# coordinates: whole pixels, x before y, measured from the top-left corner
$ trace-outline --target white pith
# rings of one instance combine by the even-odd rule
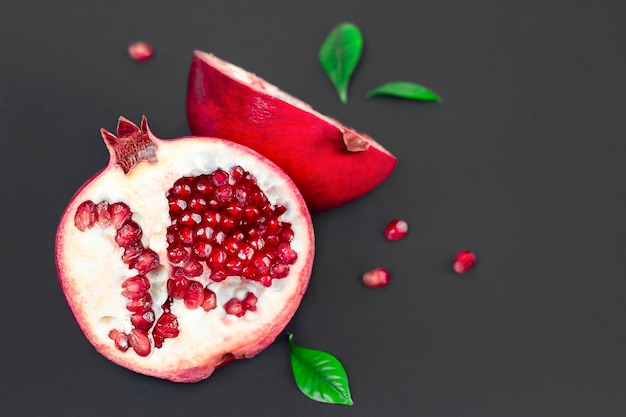
[[[270,342],[283,327],[294,312],[305,289],[309,277],[313,253],[313,235],[309,217],[299,194],[289,179],[272,164],[252,151],[222,140],[189,138],[165,141],[150,137],[157,145],[157,164],[142,162],[126,174],[117,166],[112,164],[83,188],[66,209],[57,237],[57,263],[63,288],[73,312],[86,335],[98,350],[113,361],[139,372],[174,380],[191,381],[208,376],[225,354],[252,356]],[[128,332],[132,329],[126,298],[121,295],[123,280],[138,274],[121,261],[123,251],[114,241],[115,229],[96,226],[83,232],[75,228],[73,218],[77,208],[84,200],[118,202],[126,202],[133,212],[133,219],[143,230],[142,243],[157,252],[162,266],[147,274],[151,284],[152,306],[157,318],[162,314],[161,306],[167,297],[166,283],[171,267],[167,259],[166,227],[170,225],[166,192],[178,178],[209,173],[219,168],[228,170],[237,164],[253,175],[271,203],[285,206],[288,210],[278,219],[291,224],[294,234],[291,246],[299,255],[295,264],[291,265],[289,277],[274,280],[270,287],[234,276],[216,284],[208,279],[209,270],[205,267],[204,275],[194,278],[216,292],[218,307],[206,313],[202,308],[188,310],[181,299],[172,304],[171,311],[178,319],[180,333],[178,337],[166,339],[161,348],[152,350],[148,357],[141,357],[131,350],[120,352],[108,336],[111,329]],[[247,292],[253,292],[258,298],[257,311],[247,311],[242,318],[226,314],[223,305],[233,297],[243,299]]]

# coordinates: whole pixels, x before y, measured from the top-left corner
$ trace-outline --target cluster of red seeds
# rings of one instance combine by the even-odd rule
[[[182,278],[200,277],[206,270],[211,281],[219,282],[230,276],[239,276],[270,286],[273,279],[288,277],[290,266],[297,260],[297,253],[290,247],[294,234],[290,224],[277,219],[287,210],[284,206],[273,206],[258,186],[254,177],[237,165],[228,173],[222,169],[194,177],[184,177],[177,180],[167,194],[172,224],[168,228],[166,237],[168,244],[168,260],[175,265],[168,285],[174,298],[179,298],[177,283]]]

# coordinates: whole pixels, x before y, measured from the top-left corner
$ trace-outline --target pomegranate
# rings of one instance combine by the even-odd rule
[[[179,382],[195,382],[208,377],[219,366],[236,359],[252,357],[269,345],[283,329],[295,312],[305,292],[311,272],[314,251],[313,228],[306,205],[294,184],[280,168],[254,151],[235,143],[210,137],[188,137],[163,141],[152,134],[144,116],[140,128],[123,117],[118,120],[117,136],[103,129],[101,133],[110,154],[109,164],[79,189],[65,210],[58,228],[55,247],[58,276],[69,306],[86,337],[103,356],[135,372]]]
[[[388,177],[396,165],[397,159],[370,137],[342,125],[337,121],[318,113],[305,103],[280,90],[275,86],[247,71],[207,53],[196,51],[193,56],[188,82],[187,107],[189,125],[194,134],[221,137],[246,145],[267,157],[281,167],[296,183],[309,207],[313,211],[328,210],[345,204],[367,193]]]

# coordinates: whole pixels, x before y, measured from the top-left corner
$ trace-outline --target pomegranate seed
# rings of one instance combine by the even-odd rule
[[[74,219],[75,226],[81,231],[84,231],[94,226],[96,219],[96,206],[94,202],[87,200],[79,205],[76,211]]]
[[[474,267],[476,263],[476,257],[474,253],[468,250],[462,250],[457,254],[453,264],[453,269],[458,273],[463,273]]]
[[[206,208],[208,204],[207,203],[205,199],[201,197],[195,197],[190,200],[189,205],[190,209],[191,209],[197,212],[202,212],[207,209]]]
[[[235,231],[235,232],[231,234],[231,238],[232,238],[240,242],[244,240],[246,235],[241,231]]]
[[[207,226],[214,228],[220,224],[221,222],[221,214],[217,212],[213,211],[208,211],[204,213],[204,220]]]
[[[161,348],[163,345],[165,338],[161,336],[154,333],[154,330],[153,332],[153,338],[154,344],[156,348]]]
[[[192,228],[188,227],[182,227],[178,232],[178,237],[182,243],[189,245],[193,242],[194,232]]]
[[[231,237],[227,238],[223,243],[223,247],[228,253],[233,254],[237,253],[239,249],[240,245],[240,241],[236,239],[231,236]]]
[[[111,213],[111,222],[114,228],[118,228],[127,220],[133,215],[130,209],[125,203],[120,202],[116,202],[109,205],[109,210]]]
[[[204,300],[201,306],[205,311],[209,311],[215,309],[217,306],[217,300],[216,295],[213,291],[208,288],[204,288]]]
[[[128,336],[124,333],[114,329],[109,332],[108,337],[112,339],[114,342],[117,349],[124,352],[127,351],[129,347]]]
[[[142,230],[137,223],[131,220],[126,220],[122,225],[117,231],[115,238],[116,243],[121,247],[126,248],[131,244],[136,242],[140,240],[142,236]]]
[[[182,214],[181,215],[179,219],[180,224],[184,226],[195,226],[201,223],[203,217],[199,214],[194,212],[187,211]]]
[[[271,234],[276,234],[278,231],[280,227],[279,221],[275,219],[271,219],[266,222],[267,230],[267,232]]]
[[[262,249],[265,245],[265,240],[261,237],[256,237],[258,238],[251,239],[249,242],[249,244],[253,249],[258,250]]]
[[[254,249],[250,244],[243,242],[239,244],[239,250],[237,253],[237,257],[243,261],[251,261],[255,253]]]
[[[201,306],[204,301],[204,287],[200,282],[196,281],[191,281],[184,298],[184,303],[187,308],[191,309],[195,309]]]
[[[129,55],[132,59],[136,61],[141,62],[149,60],[153,57],[154,52],[152,47],[148,44],[144,42],[135,42],[130,44],[128,50]]]
[[[245,306],[241,300],[235,298],[231,298],[224,306],[224,308],[227,314],[234,315],[238,317],[240,317],[244,315],[246,310],[245,311]]]
[[[246,222],[251,223],[253,223],[259,220],[261,214],[259,209],[257,207],[253,206],[246,206],[243,210],[243,218]]]
[[[126,307],[130,311],[136,313],[143,313],[151,307],[152,303],[152,299],[151,294],[147,292],[139,298],[135,300],[130,300]]]
[[[151,349],[151,345],[146,331],[134,328],[136,329],[132,329],[128,336],[128,340],[129,344],[133,349],[137,355],[142,356],[146,356],[150,353]]]
[[[170,246],[168,249],[168,260],[173,263],[179,263],[184,262],[189,259],[189,253],[185,247],[181,245],[176,246]]]
[[[211,273],[209,277],[212,281],[219,282],[224,280],[227,278],[227,274],[225,272],[221,270],[218,270]]]
[[[226,239],[226,234],[222,231],[216,232],[212,240],[215,244],[220,245],[222,245],[225,239]]]
[[[286,226],[280,233],[280,241],[283,242],[291,242],[295,236],[293,231],[291,227],[290,226]]]
[[[126,247],[122,256],[122,260],[124,263],[129,265],[134,263],[134,262],[144,249],[143,244],[139,241],[133,243]]]
[[[284,278],[288,276],[289,274],[289,266],[279,262],[277,262],[272,265],[269,270],[271,277],[281,279],[279,278]]]
[[[211,173],[211,177],[213,184],[217,187],[223,186],[228,184],[229,174],[223,170],[219,169]]]
[[[252,265],[254,269],[257,274],[262,275],[266,274],[269,270],[270,262],[270,260],[266,255],[262,254],[256,254],[252,260]]]
[[[280,242],[280,238],[278,236],[274,235],[269,235],[265,236],[265,242],[268,246],[272,247],[276,247]]]
[[[297,259],[297,253],[292,250],[289,243],[282,243],[277,247],[277,252],[279,259],[287,264],[294,264]]]
[[[210,252],[211,252],[212,246],[207,242],[198,241],[193,244],[193,251],[196,256],[201,259],[203,259],[207,258]]]
[[[219,268],[227,261],[228,257],[227,253],[223,249],[219,248],[213,248],[207,259],[207,264],[212,270]]]
[[[250,279],[254,279],[256,275],[257,274],[253,271],[255,270],[249,266],[247,266],[243,268],[241,275],[242,277]]]
[[[267,197],[259,190],[257,190],[252,193],[250,197],[250,201],[254,204],[260,207],[264,206],[267,202]]]
[[[214,229],[212,227],[206,226],[201,226],[195,229],[195,234],[196,238],[203,240],[208,241],[212,238],[214,233]]]
[[[232,258],[228,260],[224,266],[227,275],[237,275],[241,273],[243,269],[243,264],[241,260],[236,258]]]
[[[248,292],[244,298],[243,301],[244,307],[245,305],[246,310],[251,311],[256,311],[256,305],[258,300],[256,296],[251,292]]]
[[[285,213],[287,210],[287,208],[285,206],[279,205],[275,207],[274,212],[275,216],[278,217]]]
[[[402,239],[407,236],[408,232],[408,224],[406,221],[399,219],[395,219],[390,221],[385,228],[385,237],[389,240],[398,240]]]
[[[224,210],[225,214],[229,217],[233,219],[237,220],[242,217],[243,211],[243,207],[237,203],[230,203]]]
[[[157,253],[149,248],[145,248],[136,259],[135,263],[132,265],[140,274],[145,274],[155,269],[159,266],[159,257]]]
[[[222,217],[221,227],[225,232],[229,232],[233,231],[237,227],[238,223],[237,221],[229,217]]]
[[[385,287],[389,283],[390,275],[387,269],[381,268],[377,268],[363,274],[362,279],[363,283],[367,286],[373,288]]]
[[[184,211],[187,207],[187,203],[185,200],[181,199],[174,199],[176,200],[171,200],[168,202],[169,208],[171,214],[178,214]]]
[[[258,279],[259,282],[266,287],[270,287],[272,284],[272,277],[268,275],[262,275],[264,276],[260,276]]]
[[[182,277],[176,280],[172,279],[168,279],[167,283],[167,287],[168,293],[173,299],[183,299],[187,291],[189,285],[189,281],[186,277]]]
[[[155,315],[153,309],[149,309],[142,314],[138,313],[131,316],[131,323],[135,328],[143,330],[149,330],[152,326],[155,320]]]
[[[196,178],[194,187],[197,192],[205,196],[211,195],[214,189],[214,186],[211,179],[208,176],[204,175]]]
[[[109,227],[112,223],[112,216],[109,210],[109,205],[108,201],[104,200],[97,204],[96,209],[96,215],[97,221],[99,226],[103,228]]]
[[[145,293],[150,287],[150,282],[145,276],[141,275],[136,275],[125,280],[122,284],[122,288],[130,292],[137,293]]]
[[[184,275],[188,277],[196,277],[201,275],[204,269],[202,265],[198,260],[194,259],[189,259],[191,260],[187,261],[183,267]]]
[[[159,318],[156,323],[155,327],[153,331],[153,335],[158,336],[164,338],[173,338],[177,337],[179,333],[178,326],[178,322],[176,316],[170,313],[163,313]]]
[[[191,196],[191,179],[187,177],[182,177],[175,182],[171,190],[173,194],[184,199]]]
[[[235,166],[231,171],[232,178],[234,182],[238,182],[243,178],[246,173],[246,171],[240,166]]]
[[[248,203],[250,199],[250,191],[251,193],[250,187],[243,185],[243,184],[236,187],[234,192],[235,198],[240,204],[244,205]],[[254,208],[256,207],[251,206]]]
[[[224,203],[229,202],[232,197],[233,191],[231,186],[229,185],[221,185],[223,186],[219,186],[215,192],[215,200],[219,203]]]
[[[166,233],[166,242],[170,245],[180,242],[180,240],[178,230],[176,226],[168,226]]]

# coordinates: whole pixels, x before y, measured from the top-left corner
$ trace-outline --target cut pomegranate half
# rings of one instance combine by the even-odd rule
[[[188,137],[163,141],[152,134],[144,117],[141,128],[121,117],[115,135],[103,129],[101,133],[110,152],[110,164],[79,189],[64,212],[58,228],[55,250],[59,280],[72,312],[85,335],[100,353],[115,363],[140,373],[181,382],[194,382],[208,377],[217,367],[234,359],[252,357],[269,345],[283,329],[295,312],[307,287],[314,254],[313,228],[306,205],[295,185],[279,167],[256,152],[233,142],[207,137]]]
[[[196,51],[193,56],[189,76],[187,99],[188,120],[193,134],[221,137],[243,144],[266,156],[282,168],[296,183],[309,207],[313,211],[328,210],[345,204],[367,193],[388,177],[396,165],[397,159],[370,137],[342,125],[337,121],[318,113],[305,103],[280,90],[275,86],[247,71],[207,53]]]

